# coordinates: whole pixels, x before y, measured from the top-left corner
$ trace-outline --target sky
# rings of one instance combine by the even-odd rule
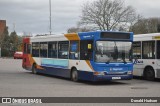
[[[9,32],[11,32],[15,30],[19,35],[28,34],[36,35],[37,34],[45,34],[49,33],[49,0],[0,0],[0,20],[5,20],[7,21],[7,25],[9,28]],[[80,19],[82,7],[82,5],[88,1],[92,2],[95,0],[51,0],[51,4],[52,10],[51,9],[52,15],[52,33],[56,34],[59,33],[67,33],[67,29],[72,27],[76,27],[77,23]],[[131,6],[137,11],[137,13],[141,15],[146,18],[153,17],[160,17],[160,0],[124,0],[126,6],[130,5]]]

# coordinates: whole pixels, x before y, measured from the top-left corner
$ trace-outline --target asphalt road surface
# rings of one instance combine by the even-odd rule
[[[45,75],[36,75],[26,70],[25,70],[21,67],[22,61],[21,59],[4,59],[0,58],[0,97],[160,97],[160,80],[158,79],[154,81],[147,81],[140,78],[131,80],[117,80],[109,82],[97,82],[95,83],[82,81],[78,82],[74,82],[68,79]],[[79,104],[68,104],[62,103],[64,104],[54,104],[55,105],[60,105],[64,106],[69,105],[67,106],[74,105],[78,106],[80,105],[89,106],[100,105],[98,106],[107,105],[112,105],[110,104]],[[114,105],[131,106],[135,106],[135,104],[111,104]],[[136,104],[139,105],[149,105],[147,106],[154,105],[159,106],[159,104]],[[39,106],[43,104],[26,104],[29,105],[35,105]],[[52,106],[53,104],[45,104],[46,105],[50,105]],[[2,105],[1,103],[0,106]]]

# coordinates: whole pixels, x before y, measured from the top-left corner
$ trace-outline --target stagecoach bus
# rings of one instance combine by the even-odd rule
[[[144,34],[134,35],[133,52],[134,71],[133,72],[134,76],[143,76],[145,79],[150,80],[154,80],[156,78],[160,78],[160,33],[152,33],[148,34]]]
[[[23,62],[22,64],[23,68],[32,71],[33,74],[40,73],[47,74],[51,75],[64,77],[72,79],[73,81],[84,80],[93,81],[112,80],[119,79],[123,80],[132,79],[133,66],[132,61],[132,52],[133,32],[115,32],[99,31],[94,32],[86,32],[55,35],[38,36],[26,38],[23,39]]]

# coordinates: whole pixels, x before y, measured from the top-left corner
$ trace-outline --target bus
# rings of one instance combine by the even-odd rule
[[[32,71],[33,74],[40,73],[69,78],[74,81],[83,80],[91,81],[114,80],[118,79],[127,80],[132,79],[133,75],[132,49],[133,36],[133,32],[116,32],[98,31],[93,32],[87,32],[73,33],[57,35],[38,36],[26,38],[23,39],[23,59],[22,68]]]
[[[133,50],[133,58],[134,68],[133,75],[136,76],[141,76],[148,80],[154,80],[156,78],[160,78],[160,33],[152,33],[148,34],[144,34],[134,35]]]

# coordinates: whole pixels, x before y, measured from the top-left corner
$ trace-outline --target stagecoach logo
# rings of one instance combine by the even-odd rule
[[[122,71],[124,69],[122,68],[110,68],[110,71]]]
[[[84,39],[89,38],[90,38],[94,36],[95,35],[86,35],[88,36],[83,36],[83,38],[86,38]]]

